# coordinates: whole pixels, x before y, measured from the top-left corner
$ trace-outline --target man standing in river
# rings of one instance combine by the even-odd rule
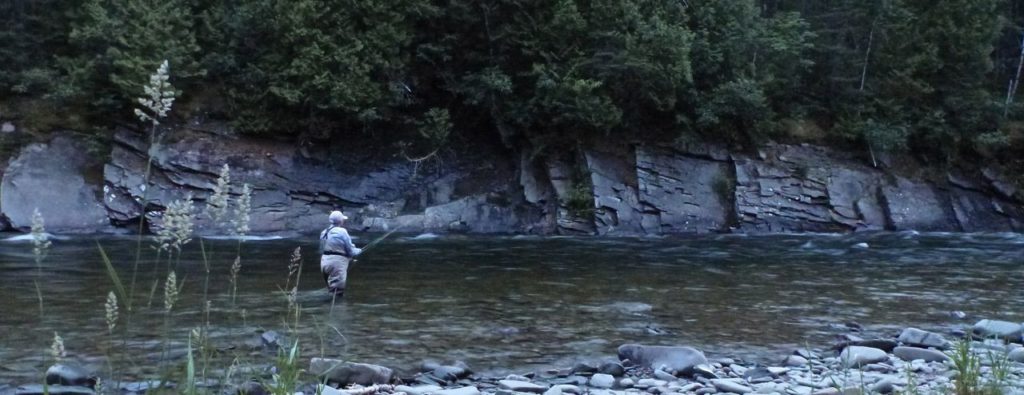
[[[348,217],[340,211],[332,211],[329,216],[331,225],[320,233],[320,247],[322,255],[321,262],[321,269],[328,288],[328,292],[338,297],[343,297],[346,285],[348,268],[353,259],[361,253],[362,249],[355,247],[348,232],[343,226]]]

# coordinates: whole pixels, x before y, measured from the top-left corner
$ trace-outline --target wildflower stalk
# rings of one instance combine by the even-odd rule
[[[105,311],[105,315],[109,338],[108,337],[107,358],[110,377],[120,377],[114,370],[113,356],[111,352],[114,348],[114,329],[116,329],[119,312],[117,296],[112,290],[108,294],[106,302],[104,305]]]
[[[144,88],[145,97],[137,98],[137,102],[143,107],[134,109],[134,113],[141,123],[149,123],[149,147],[143,180],[140,188],[142,193],[139,203],[140,210],[139,225],[137,235],[135,256],[127,300],[124,301],[126,310],[125,333],[130,331],[138,269],[141,260],[142,248],[142,242],[146,220],[145,211],[148,199],[149,183],[152,171],[153,157],[152,153],[157,144],[157,137],[156,133],[161,119],[165,118],[172,107],[175,96],[174,90],[169,81],[169,62],[165,59],[154,73],[150,75],[149,82]],[[159,250],[157,259],[154,265],[159,264]]]
[[[37,275],[34,281],[39,307],[40,321],[45,317],[43,297],[41,291],[40,282],[42,279],[42,261],[46,256],[51,243],[48,239],[45,229],[45,221],[37,207],[33,213],[32,219],[31,232],[33,244],[33,253],[37,271]]]
[[[164,286],[164,329],[163,327],[164,343],[163,352],[161,360],[161,365],[166,366],[169,349],[169,328],[171,313],[175,304],[177,301],[180,289],[178,287],[176,275],[174,271],[170,271],[167,277]]]
[[[288,268],[289,272],[287,278],[284,292],[288,303],[288,314],[294,320],[290,327],[292,332],[297,331],[301,309],[297,302],[297,293],[298,287],[301,277],[301,263],[302,259],[301,252],[301,247],[296,247],[291,256]],[[295,281],[294,285],[291,284],[291,280],[294,275]],[[286,326],[289,326],[286,321]]]
[[[210,312],[212,305],[208,297],[209,284],[210,278],[210,266],[205,244],[202,239],[199,239],[199,244],[202,255],[202,260],[205,272],[203,288],[203,298],[204,304],[203,308],[204,318],[204,324],[200,335],[208,334],[210,329]],[[205,380],[209,359],[205,349],[206,341],[199,342],[200,352],[203,358],[202,377]],[[197,337],[201,341],[204,337]]]
[[[231,287],[231,299],[232,307],[235,307],[237,290],[237,283],[241,268],[241,263],[240,256],[236,256],[236,257],[230,269],[230,279],[229,279]]]
[[[51,355],[55,363],[61,363],[66,356],[66,351],[64,341],[62,337],[57,333],[59,332],[54,332],[53,342],[51,346]]]
[[[231,269],[231,284],[232,288],[231,295],[232,306],[235,306],[237,290],[237,282],[241,267],[241,246],[250,229],[249,225],[250,220],[252,187],[248,184],[244,184],[235,209],[235,217],[233,221],[234,227],[233,232],[237,236],[236,251],[236,257]]]
[[[163,215],[163,225],[157,233],[155,240],[157,244],[158,258],[161,251],[168,251],[167,262],[168,270],[173,272],[180,263],[182,247],[191,241],[194,229],[194,214],[191,194],[183,200],[177,200],[169,204]],[[150,295],[150,305],[155,292],[157,280],[154,275],[154,282]],[[158,269],[154,266],[154,274]],[[172,260],[176,263],[171,267]]]

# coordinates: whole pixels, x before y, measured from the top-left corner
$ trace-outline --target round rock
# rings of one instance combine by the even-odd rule
[[[898,338],[898,341],[906,345],[912,346],[916,346],[925,348],[932,347],[943,349],[947,348],[949,345],[948,341],[941,335],[933,332],[930,332],[911,327],[904,330]]]
[[[596,373],[590,378],[589,384],[591,387],[607,389],[613,387],[615,382],[615,378],[608,374],[600,373]]]
[[[894,355],[905,361],[923,360],[926,362],[940,362],[949,361],[950,357],[941,352],[936,350],[913,347],[896,347],[894,350]]]
[[[888,356],[885,351],[876,348],[859,346],[848,346],[840,353],[839,360],[841,361],[848,367],[860,367],[868,364],[882,362],[888,360]]]

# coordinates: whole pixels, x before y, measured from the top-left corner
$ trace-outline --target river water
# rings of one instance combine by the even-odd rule
[[[235,360],[255,360],[265,356],[247,346],[263,329],[289,333],[283,322],[289,307],[283,294],[291,251],[300,246],[303,256],[298,300],[302,311],[296,333],[304,357],[320,355],[411,370],[425,359],[465,361],[477,371],[503,373],[569,366],[577,360],[614,359],[616,346],[627,342],[696,346],[711,355],[772,362],[796,346],[827,346],[849,321],[859,323],[869,334],[896,335],[905,325],[946,332],[985,317],[1024,321],[1020,304],[1024,291],[1024,236],[1013,234],[931,234],[911,232],[840,235],[714,235],[679,238],[594,238],[463,236],[426,237],[395,236],[373,248],[350,269],[349,294],[332,306],[323,287],[314,238],[249,240],[241,244],[241,271],[235,303],[230,300],[229,268],[238,250],[237,241],[202,239],[211,266],[208,291],[212,345],[222,351],[214,356],[215,365],[225,367]],[[136,310],[128,337],[108,336],[103,305],[113,286],[101,259],[98,244],[104,248],[128,288],[136,250],[135,238],[79,236],[55,241],[38,269],[28,242],[0,241],[0,384],[39,376],[55,331],[63,337],[69,358],[97,370],[108,369],[104,357],[109,354],[128,376],[141,377],[156,371],[165,335],[179,356],[191,329],[204,325],[204,273],[199,239],[187,244],[176,271],[183,291],[170,316],[164,314],[162,285],[148,307],[153,282],[167,275],[163,262],[153,275],[155,252],[145,240],[135,293]],[[43,316],[34,288],[38,281],[43,293]],[[119,331],[125,326],[123,305]],[[966,312],[965,320],[950,312]]]

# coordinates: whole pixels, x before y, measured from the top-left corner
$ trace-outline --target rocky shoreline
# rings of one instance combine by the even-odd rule
[[[755,394],[844,395],[876,393],[925,394],[953,393],[956,386],[971,385],[973,389],[996,389],[1003,394],[1024,394],[1024,352],[1021,323],[985,319],[962,332],[951,333],[961,339],[950,340],[942,334],[907,327],[895,338],[862,338],[854,334],[845,334],[830,348],[800,348],[787,355],[779,355],[774,364],[759,364],[728,357],[708,358],[701,350],[686,346],[658,346],[627,344],[617,347],[617,358],[600,361],[583,361],[569,367],[495,377],[478,374],[462,362],[444,363],[426,361],[412,374],[402,374],[389,367],[324,358],[310,358],[302,376],[303,384],[287,392],[296,394],[351,395],[393,394],[416,395],[574,395],[589,394],[594,395]],[[46,372],[47,389],[40,385],[25,385],[14,388],[0,386],[0,394],[30,395],[47,393],[51,395],[96,394],[98,381],[105,393],[142,394],[159,386],[157,381],[121,383],[118,390],[79,368],[57,363]],[[196,384],[202,393],[267,395],[280,369],[268,365],[249,370],[254,379],[240,385],[230,385],[213,380]],[[164,383],[172,391],[181,391],[182,383]],[[263,336],[267,345],[276,344],[273,340]]]

